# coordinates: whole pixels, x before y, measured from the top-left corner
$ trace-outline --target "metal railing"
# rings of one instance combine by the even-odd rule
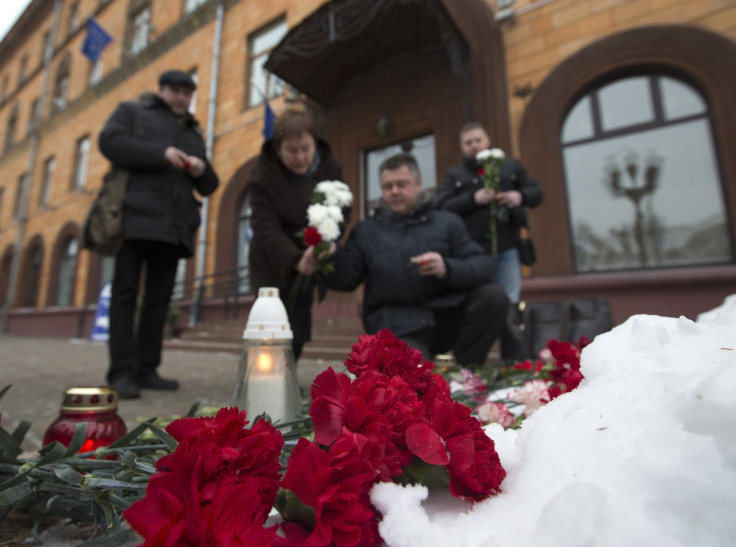
[[[248,266],[241,266],[235,268],[224,270],[201,276],[196,276],[183,279],[177,282],[174,287],[172,303],[179,304],[190,302],[189,326],[194,326],[200,322],[202,304],[204,300],[221,300],[223,304],[223,319],[238,318],[240,296],[251,294],[250,286],[248,282]]]

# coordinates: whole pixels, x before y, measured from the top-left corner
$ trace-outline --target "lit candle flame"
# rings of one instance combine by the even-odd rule
[[[262,352],[258,354],[256,365],[259,372],[270,372],[273,368],[273,360],[271,354],[268,352]]]

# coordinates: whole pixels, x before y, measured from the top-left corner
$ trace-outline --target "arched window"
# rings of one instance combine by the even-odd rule
[[[62,252],[59,258],[58,275],[58,285],[56,301],[56,305],[61,306],[68,306],[72,304],[73,289],[76,271],[78,251],[78,243],[76,237],[69,237],[64,243],[62,247]]]
[[[237,262],[238,272],[238,290],[239,294],[249,293],[252,289],[250,284],[249,275],[249,265],[248,258],[250,242],[252,238],[252,231],[251,222],[252,210],[250,205],[248,195],[243,200],[240,210],[238,225]]]
[[[575,272],[583,272],[711,264],[729,262],[733,259],[728,220],[708,106],[701,94],[686,82],[669,75],[650,72],[610,81],[591,90],[576,102],[565,117],[560,136]]]
[[[25,281],[25,291],[23,295],[22,306],[27,307],[36,307],[38,300],[43,259],[43,250],[41,244],[36,244],[30,251],[30,257],[27,266],[27,277]]]

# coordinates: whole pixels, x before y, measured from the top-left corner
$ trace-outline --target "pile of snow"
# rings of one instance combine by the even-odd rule
[[[580,546],[736,546],[736,296],[732,296],[719,308],[699,317],[697,323],[688,319],[638,315],[598,338],[582,352],[581,369],[585,378],[577,390],[557,398],[527,419],[519,430],[504,430],[495,424],[487,428],[507,472],[502,494],[474,506],[451,498],[448,493],[382,483],[373,488],[372,501],[384,517],[379,531],[389,546],[575,547]]]

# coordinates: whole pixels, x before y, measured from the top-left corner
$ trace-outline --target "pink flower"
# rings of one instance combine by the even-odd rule
[[[525,405],[524,415],[529,416],[541,406],[547,403],[551,400],[546,382],[539,380],[532,380],[525,383],[523,387],[515,390],[509,395],[509,400]]]
[[[471,395],[487,391],[486,387],[482,380],[476,376],[472,370],[464,368],[460,368],[461,380],[463,392],[467,395]]]
[[[498,423],[506,429],[514,424],[515,419],[505,404],[488,401],[486,401],[477,406],[475,410],[481,422],[485,424],[490,423]]]

